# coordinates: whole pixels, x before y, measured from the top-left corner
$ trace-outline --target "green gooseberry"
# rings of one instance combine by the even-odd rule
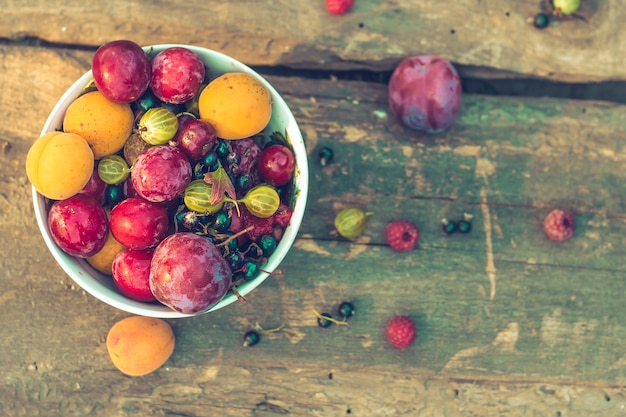
[[[131,171],[128,164],[125,159],[118,155],[109,155],[102,158],[98,163],[97,172],[101,180],[107,184],[112,185],[116,185],[121,183],[127,179]]]
[[[184,192],[183,201],[185,205],[188,209],[198,213],[207,213],[212,214],[218,212],[222,207],[225,201],[223,200],[216,204],[211,204],[212,185],[207,183],[202,179],[197,179],[188,184]]]
[[[138,131],[144,141],[152,145],[162,145],[168,143],[176,135],[178,128],[178,117],[170,110],[163,107],[153,107],[146,112],[141,118],[138,124]]]
[[[250,213],[259,218],[270,218],[278,210],[280,203],[280,197],[277,191],[273,187],[266,185],[258,185],[247,192],[245,196],[237,202],[243,202]]]
[[[366,212],[360,208],[356,207],[349,207],[341,210],[335,217],[334,224],[337,231],[340,235],[348,239],[353,239],[359,236],[364,232],[369,216],[374,213]]]
[[[553,0],[553,5],[556,14],[570,15],[574,13],[579,9],[580,5],[580,0]]]

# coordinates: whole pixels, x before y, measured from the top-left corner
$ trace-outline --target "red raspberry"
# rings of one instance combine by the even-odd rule
[[[326,0],[326,6],[327,10],[330,14],[337,15],[342,15],[348,12],[352,7],[354,3],[354,0]]]
[[[255,242],[264,234],[272,234],[274,225],[274,221],[273,217],[265,218],[261,218],[257,217],[252,214],[244,207],[240,204],[241,219],[243,228],[247,228],[253,226],[254,228],[247,232],[248,237]]]
[[[394,347],[400,349],[404,349],[410,346],[415,340],[417,333],[416,325],[410,317],[406,316],[395,316],[388,321],[385,330],[385,335],[388,342]]]
[[[388,243],[395,251],[409,251],[415,248],[420,238],[420,232],[417,226],[411,222],[406,220],[394,220],[387,225],[385,232],[385,236]]]
[[[561,241],[562,240],[566,240],[572,237],[574,232],[575,224],[574,216],[571,212],[559,209],[554,209],[545,217],[543,225],[544,231],[549,239]]]
[[[290,221],[293,213],[291,209],[283,203],[281,202],[275,214],[272,216],[274,220],[274,224],[286,228]]]

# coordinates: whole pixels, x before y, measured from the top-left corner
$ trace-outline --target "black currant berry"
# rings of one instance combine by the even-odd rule
[[[451,234],[455,232],[457,230],[458,226],[457,222],[452,221],[445,219],[442,222],[442,230],[447,234]]]
[[[226,212],[222,211],[220,211],[215,215],[214,222],[214,226],[215,230],[219,233],[225,233],[230,227],[231,223],[231,219]]]
[[[471,231],[472,225],[470,221],[466,220],[460,220],[457,225],[459,233],[468,233]]]
[[[218,157],[222,158],[225,157],[230,154],[231,151],[229,146],[227,142],[223,141],[220,141],[215,151]]]
[[[331,148],[326,147],[322,147],[319,151],[318,155],[320,164],[321,166],[325,166],[332,161],[334,154]]]
[[[345,319],[347,319],[351,317],[355,314],[355,309],[353,304],[347,301],[343,301],[338,307],[338,311],[339,315]]]
[[[271,235],[262,235],[260,239],[259,240],[259,245],[263,252],[264,256],[269,256],[273,253],[277,246],[277,242],[275,238]]]
[[[256,345],[260,340],[260,335],[257,331],[253,330],[249,330],[251,331],[246,332],[243,337],[243,345],[244,347],[248,347]]]
[[[211,172],[216,171],[219,165],[219,160],[218,156],[216,152],[209,152],[203,159],[201,163],[205,166],[205,171]]]
[[[249,281],[256,277],[257,276],[259,271],[259,267],[258,263],[251,260],[247,260],[242,267],[243,276],[244,280]]]
[[[539,29],[543,29],[547,27],[550,23],[550,19],[548,15],[544,13],[539,13],[534,16],[533,23],[535,27]]]
[[[333,324],[332,317],[329,313],[320,313],[317,319],[317,322],[319,326],[325,328],[330,326]]]

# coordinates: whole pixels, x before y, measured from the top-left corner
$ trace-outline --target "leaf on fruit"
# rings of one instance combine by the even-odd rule
[[[215,171],[206,173],[204,176],[204,181],[212,186],[210,202],[213,206],[223,200],[225,193],[232,201],[237,199],[234,187],[227,173],[219,162],[218,167]]]

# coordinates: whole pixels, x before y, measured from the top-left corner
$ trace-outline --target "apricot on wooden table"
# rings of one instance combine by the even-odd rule
[[[106,341],[107,350],[114,365],[123,373],[130,376],[141,376],[146,375],[160,368],[169,358],[173,352],[175,344],[175,337],[171,326],[165,321],[161,319],[141,316],[132,316],[116,322],[108,333]]]

